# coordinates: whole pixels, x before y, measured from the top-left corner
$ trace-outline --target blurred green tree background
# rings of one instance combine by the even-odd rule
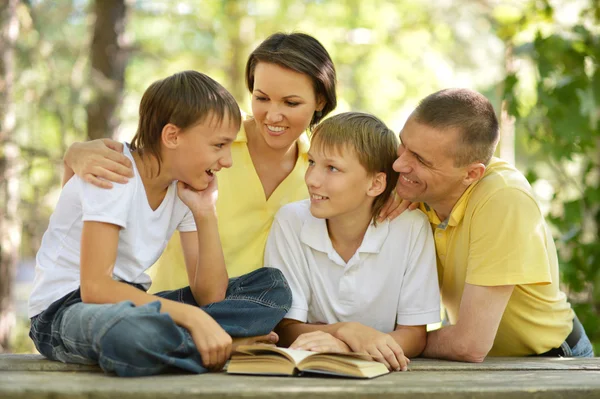
[[[33,349],[25,335],[28,324],[24,310],[31,282],[31,266],[60,189],[62,156],[71,142],[104,136],[128,141],[136,130],[138,104],[144,89],[154,80],[184,69],[195,69],[211,75],[233,93],[243,110],[250,112],[249,94],[245,88],[244,67],[248,55],[257,44],[276,31],[302,31],[313,35],[325,45],[337,65],[340,101],[336,112],[359,110],[376,114],[397,132],[421,97],[446,87],[469,87],[486,94],[498,110],[503,134],[498,153],[527,174],[543,204],[558,243],[564,287],[600,354],[600,294],[593,289],[600,281],[600,132],[598,124],[600,117],[600,5],[597,0],[436,0],[368,0],[0,0],[2,32],[0,71],[0,271],[0,350],[20,352]]]

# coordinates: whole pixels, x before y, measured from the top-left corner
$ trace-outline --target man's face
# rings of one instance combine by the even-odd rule
[[[455,167],[453,154],[458,144],[458,133],[456,129],[442,131],[417,122],[411,116],[400,133],[401,144],[398,150],[398,157],[393,166],[394,170],[400,173],[396,189],[397,193],[401,198],[415,202],[425,202],[434,208],[447,206],[451,208],[465,190],[464,180],[467,174],[466,167]]]

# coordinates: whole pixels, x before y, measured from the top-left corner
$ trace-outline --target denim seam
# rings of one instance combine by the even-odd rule
[[[273,302],[263,300],[259,298],[252,297],[238,296],[231,296],[226,299],[229,300],[236,300],[252,302],[261,305],[271,308],[276,308],[280,307],[279,305]]]

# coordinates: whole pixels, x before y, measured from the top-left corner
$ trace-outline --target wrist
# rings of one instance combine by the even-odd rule
[[[216,205],[208,209],[193,209],[192,212],[196,225],[205,223],[209,222],[213,222],[217,220]]]
[[[74,150],[81,144],[78,142],[73,142],[67,149],[63,157],[63,162],[65,166],[71,167],[71,157],[73,150]]]

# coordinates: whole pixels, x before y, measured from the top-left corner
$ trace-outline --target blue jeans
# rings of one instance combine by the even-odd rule
[[[146,376],[174,370],[202,373],[208,370],[202,366],[202,360],[189,332],[185,328],[178,326],[168,314],[160,313],[161,303],[157,301],[136,307],[130,300],[114,304],[90,304],[82,303],[79,289],[55,302],[43,312],[31,319],[30,336],[41,354],[50,359],[67,363],[98,364],[106,372],[113,372],[120,376]],[[225,300],[200,307],[208,314],[232,337],[248,337],[268,334],[279,323],[291,306],[291,292],[283,275],[278,269],[262,268],[248,274],[230,279]],[[157,296],[198,307],[188,286],[179,290],[160,292]]]
[[[572,349],[566,341],[561,344],[561,348],[563,351],[566,357],[594,357],[593,347],[586,333],[584,331],[576,345]]]

